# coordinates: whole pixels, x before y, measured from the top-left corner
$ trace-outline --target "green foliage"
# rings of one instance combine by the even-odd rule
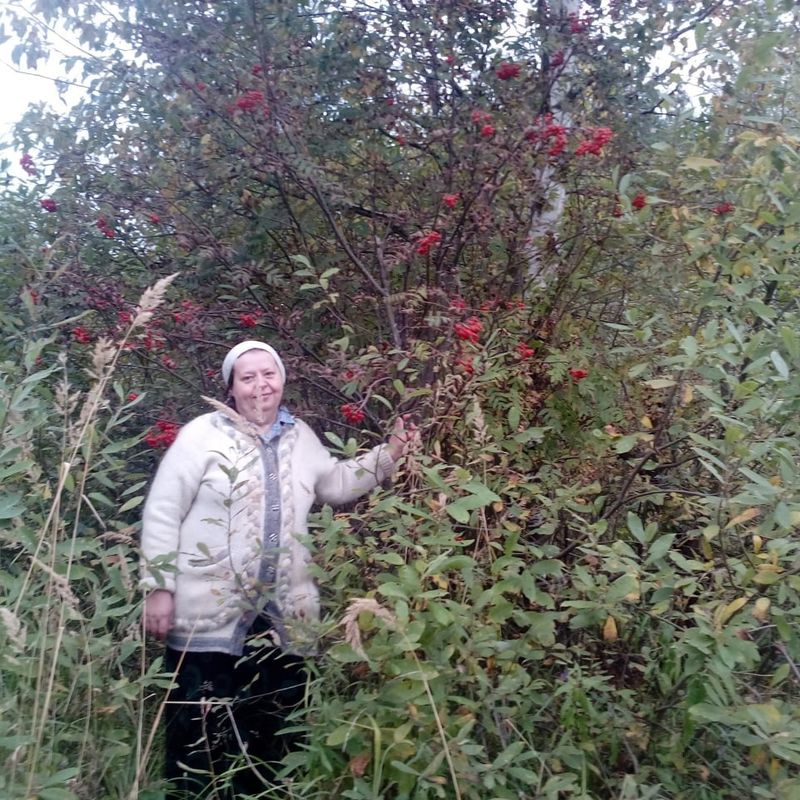
[[[151,714],[144,709],[144,696],[167,684],[159,676],[161,658],[146,662],[140,635],[136,545],[130,513],[142,502],[146,474],[126,461],[126,454],[139,442],[140,434],[130,436],[135,404],[113,380],[117,361],[129,336],[145,321],[147,302],[119,342],[98,341],[86,370],[86,389],[78,388],[66,352],[55,348],[53,338],[27,340],[14,330],[20,320],[7,314],[0,393],[2,491],[0,495],[0,638],[2,687],[0,737],[5,767],[0,782],[3,797],[37,797],[54,800],[124,794],[141,782]],[[164,291],[157,287],[151,305]]]
[[[399,410],[415,416],[422,435],[393,488],[342,514],[323,509],[314,528],[315,565],[327,612],[306,705],[291,722],[306,734],[304,749],[286,759],[286,783],[263,796],[375,798],[794,798],[800,785],[798,576],[800,356],[797,265],[800,173],[793,2],[640,2],[634,10],[591,2],[571,21],[566,3],[537,4],[524,19],[504,3],[402,3],[379,9],[231,1],[211,4],[141,3],[110,18],[95,4],[35,3],[35,11],[104,56],[79,61],[91,92],[63,118],[31,112],[16,133],[37,169],[2,196],[3,323],[0,448],[0,686],[0,791],[11,797],[130,797],[157,789],[160,662],[141,644],[134,577],[136,518],[154,456],[138,442],[147,428],[151,447],[201,407],[200,394],[214,394],[220,357],[233,342],[250,334],[277,342],[289,367],[293,406],[328,428],[332,449],[349,456]],[[131,326],[143,287],[175,270],[177,299]],[[31,64],[46,53],[47,44],[12,8],[11,23]],[[602,125],[614,133],[599,155],[575,152]],[[365,412],[367,430],[339,421],[342,402]],[[562,152],[550,152],[558,132],[543,133],[562,116],[571,119]],[[532,219],[549,210],[556,218],[550,235],[532,238]],[[500,78],[503,61],[519,67],[520,75]],[[685,83],[704,89],[690,103]],[[543,271],[528,274],[535,252]]]

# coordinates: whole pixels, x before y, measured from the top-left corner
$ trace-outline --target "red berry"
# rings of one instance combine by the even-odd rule
[[[521,67],[517,64],[507,62],[503,62],[496,70],[496,74],[499,79],[506,81],[518,77],[520,73]]]

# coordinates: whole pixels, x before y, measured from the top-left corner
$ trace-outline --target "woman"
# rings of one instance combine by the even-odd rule
[[[199,416],[184,426],[159,466],[144,508],[142,539],[145,630],[167,643],[166,669],[177,673],[166,707],[166,774],[171,783],[171,798],[214,796],[227,789],[235,796],[264,789],[269,765],[285,753],[285,737],[277,736],[287,710],[301,700],[305,678],[299,656],[314,650],[313,625],[319,618],[318,592],[309,571],[307,516],[314,501],[336,504],[348,503],[386,479],[406,447],[408,433],[399,419],[388,442],[354,460],[336,461],[304,422],[292,416],[281,403],[286,375],[281,358],[269,344],[247,340],[230,349],[221,367],[233,411],[225,408]]]

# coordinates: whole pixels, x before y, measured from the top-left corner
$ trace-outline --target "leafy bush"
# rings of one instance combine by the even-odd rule
[[[539,3],[524,20],[503,3],[396,4],[377,9],[230,3],[139,3],[100,24],[69,2],[39,3],[36,10],[105,56],[76,58],[92,91],[66,117],[31,112],[16,130],[26,178],[5,190],[0,218],[4,293],[0,449],[1,792],[13,798],[159,797],[157,717],[168,679],[139,634],[135,572],[138,507],[159,450],[217,386],[219,359],[233,341],[252,335],[275,341],[289,366],[291,401],[345,455],[374,440],[397,411],[415,415],[422,435],[394,487],[343,513],[322,509],[311,537],[327,612],[306,705],[291,720],[306,743],[286,761],[285,782],[264,797],[433,798],[794,798],[800,778],[797,528],[800,523],[798,464],[798,145],[793,2],[641,2],[629,13],[612,4]],[[145,286],[178,270],[174,300],[139,317],[135,301]],[[19,53],[35,64],[48,43],[18,15]],[[653,58],[671,45],[675,64],[653,71]],[[676,43],[690,30],[698,47],[692,55]],[[687,81],[700,81],[705,93],[689,102]],[[142,55],[133,65],[122,43]]]

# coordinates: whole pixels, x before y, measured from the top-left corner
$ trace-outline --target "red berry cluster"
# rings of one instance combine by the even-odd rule
[[[347,422],[353,424],[358,424],[364,421],[365,417],[365,413],[360,407],[353,403],[345,403],[340,408],[342,415]]]
[[[192,322],[199,316],[203,310],[202,306],[191,300],[187,299],[180,302],[181,309],[172,313],[173,320],[177,323],[182,324],[186,324]]]
[[[155,426],[148,431],[144,437],[144,441],[149,447],[154,448],[169,447],[174,441],[177,436],[180,426],[176,423],[161,419],[156,422]]]
[[[590,20],[586,18],[581,19],[576,12],[572,12],[568,14],[569,32],[572,34],[577,34],[584,33],[590,27]]]
[[[502,62],[496,70],[496,74],[499,79],[505,81],[518,77],[520,73],[521,69],[520,65],[508,62]]]
[[[256,327],[259,323],[259,319],[257,315],[250,313],[243,313],[239,315],[239,322],[242,328],[251,328]]]
[[[161,224],[161,219],[159,215],[153,212],[148,215],[149,222],[155,225]]]
[[[613,137],[611,129],[604,127],[594,128],[589,130],[590,136],[579,144],[575,151],[575,155],[584,155],[588,153],[599,156],[603,148]]]
[[[481,137],[485,138],[489,138],[493,137],[496,131],[495,127],[492,124],[488,123],[481,126],[480,133]]]
[[[431,231],[420,239],[417,244],[416,252],[421,255],[427,255],[433,247],[441,242],[442,237],[440,233],[436,231]]]
[[[552,54],[549,62],[550,68],[555,68],[559,67],[563,65],[565,60],[565,55],[563,50],[559,50]]]
[[[568,371],[570,375],[576,382],[582,380],[588,376],[588,371],[580,368],[572,368]]]
[[[87,306],[93,310],[102,311],[106,311],[110,309],[120,308],[124,303],[124,299],[121,293],[116,287],[109,284],[97,283],[87,287],[85,301]]]
[[[263,91],[255,90],[249,90],[238,97],[234,104],[235,110],[246,111],[253,111],[260,108],[267,112],[267,108],[264,99]]]
[[[469,375],[473,375],[475,371],[474,364],[474,359],[464,356],[460,356],[456,359],[455,364],[463,369],[464,373]]]
[[[733,204],[727,201],[717,205],[712,209],[712,213],[718,216],[721,216],[732,212],[735,208]]]
[[[483,330],[483,324],[477,317],[473,316],[463,322],[454,323],[453,329],[456,336],[463,341],[468,341],[473,343],[477,343]]]
[[[81,326],[77,326],[72,329],[72,336],[75,341],[80,344],[90,344],[92,341],[91,333],[85,328]]]
[[[524,360],[531,358],[535,353],[535,349],[524,342],[520,342],[516,345],[516,349],[520,357]]]
[[[442,201],[444,205],[451,209],[455,208],[458,203],[460,199],[460,193],[451,193],[449,194],[443,194]]]
[[[466,301],[462,298],[457,296],[452,298],[451,298],[449,306],[450,310],[460,312],[466,311],[467,306]]]
[[[163,337],[158,334],[151,331],[152,330],[147,330],[143,339],[143,344],[146,350],[153,351],[163,349],[166,343]]]
[[[48,212],[57,212],[58,206],[55,200],[51,198],[45,198],[40,201],[40,204],[43,209]]]
[[[561,154],[565,148],[567,143],[567,127],[553,122],[553,115],[549,113],[542,118],[538,118],[533,126],[526,130],[524,136],[527,141],[536,142],[550,143],[547,155],[551,157],[555,157]]]
[[[25,153],[20,159],[20,165],[25,172],[30,176],[38,175],[38,172],[33,159],[29,153]]]
[[[96,221],[96,227],[108,238],[115,238],[115,232],[108,223],[104,216],[99,216]]]
[[[640,192],[635,196],[631,202],[632,208],[639,210],[643,209],[647,204],[646,196]]]
[[[547,152],[547,156],[555,157],[561,154],[565,148],[567,143],[567,130],[565,126],[556,124],[550,124],[545,127],[543,134],[544,140],[551,139],[552,143]]]

